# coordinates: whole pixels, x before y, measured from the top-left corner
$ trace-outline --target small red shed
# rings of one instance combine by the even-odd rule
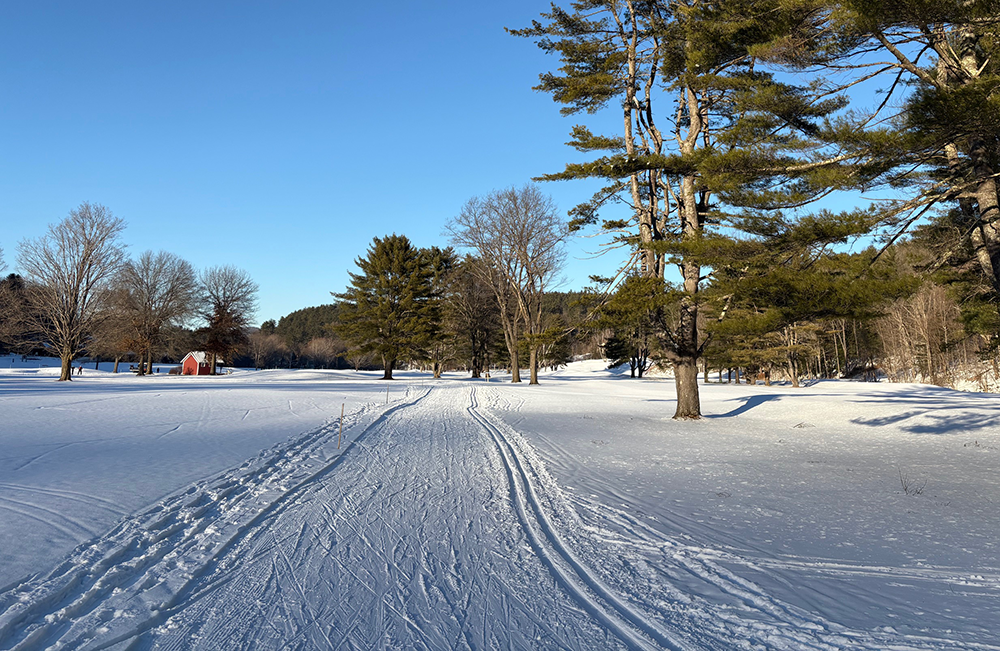
[[[211,366],[211,362],[208,353],[201,351],[194,351],[188,353],[182,360],[181,364],[182,368],[182,375],[210,375],[212,371]]]

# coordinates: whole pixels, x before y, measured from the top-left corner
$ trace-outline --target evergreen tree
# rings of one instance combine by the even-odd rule
[[[211,371],[215,375],[217,363],[235,365],[235,356],[250,343],[244,320],[240,314],[233,310],[221,306],[214,309],[209,317],[207,326],[200,331],[202,338],[204,351],[210,355]]]
[[[824,3],[821,46],[802,59],[814,66],[811,72],[821,79],[827,70],[837,70],[836,79],[843,79],[845,69],[852,72],[842,86],[884,77],[884,96],[875,108],[853,111],[833,124],[830,133],[852,164],[853,180],[858,188],[888,187],[895,197],[881,202],[884,225],[893,241],[929,216],[958,236],[956,246],[949,247],[941,261],[966,267],[965,261],[973,262],[982,281],[989,287],[991,310],[996,313],[1000,294],[1000,199],[996,177],[1000,169],[1000,68],[1000,3],[995,0],[841,0]],[[976,300],[984,308],[981,293]],[[827,93],[837,89],[831,82]]]
[[[25,346],[32,338],[28,328],[29,320],[26,313],[30,308],[23,277],[13,273],[0,280],[0,350],[8,350],[26,352]]]
[[[434,270],[428,255],[412,245],[406,236],[393,235],[374,239],[366,256],[357,258],[356,263],[361,273],[350,273],[351,285],[345,292],[332,294],[339,300],[340,319],[334,330],[361,353],[372,353],[381,358],[384,370],[384,379],[392,379],[392,372],[399,361],[426,355],[425,348],[433,336],[434,289],[433,284]]]
[[[657,335],[660,330],[659,320],[670,302],[670,298],[661,279],[632,274],[618,287],[617,291],[595,310],[595,318],[588,322],[589,328],[610,333],[603,343],[604,356],[609,360],[609,369],[625,363],[629,364],[631,376],[641,378],[654,360],[657,344]]]
[[[538,336],[539,347],[538,352],[539,366],[555,370],[569,363],[572,359],[571,335],[572,331],[563,316],[559,314],[552,314],[548,320],[548,326]]]
[[[829,254],[817,256],[804,250],[786,258],[785,262],[753,274],[745,274],[719,279],[719,290],[730,290],[726,318],[708,323],[709,339],[715,339],[714,359],[725,365],[763,372],[768,383],[772,369],[784,366],[794,386],[798,386],[800,362],[816,350],[810,331],[816,329],[814,323],[836,319],[868,320],[879,316],[893,301],[914,292],[917,285],[913,276],[900,275],[890,258],[875,264],[876,251],[869,250],[859,254]],[[774,257],[768,253],[765,259],[771,261]]]
[[[431,282],[431,292],[434,299],[428,305],[429,337],[426,349],[428,359],[431,364],[434,379],[440,378],[445,364],[455,355],[444,322],[444,317],[441,298],[445,295],[458,263],[455,253],[450,247],[443,249],[435,246],[422,251],[427,263],[432,271]]]
[[[674,364],[677,392],[676,418],[700,418],[696,363],[706,345],[699,332],[700,313],[710,301],[726,302],[725,294],[706,292],[706,282],[722,269],[744,270],[741,245],[733,235],[748,226],[775,234],[788,223],[778,209],[803,205],[821,194],[844,173],[831,161],[818,161],[822,120],[842,106],[841,100],[819,98],[810,88],[790,85],[765,68],[769,60],[783,58],[811,35],[817,19],[815,8],[776,0],[729,0],[725,2],[578,0],[569,11],[554,6],[546,21],[514,34],[537,38],[540,48],[560,55],[565,65],[556,73],[542,74],[539,89],[550,92],[566,113],[594,112],[614,100],[622,102],[624,130],[621,135],[599,136],[584,126],[575,126],[571,145],[582,151],[608,153],[587,163],[568,165],[563,172],[543,176],[547,180],[602,178],[608,183],[594,198],[572,210],[575,227],[598,226],[616,242],[633,247],[643,275],[662,279],[667,265],[677,266],[681,282],[663,287],[676,298],[675,307],[661,315],[663,354]],[[598,217],[603,207],[623,202],[630,213],[623,219]]]
[[[310,342],[315,339],[332,336],[333,324],[337,323],[339,310],[337,305],[327,304],[318,306],[303,308],[292,312],[280,318],[274,329],[274,334],[280,336],[285,344],[295,355],[300,357]]]

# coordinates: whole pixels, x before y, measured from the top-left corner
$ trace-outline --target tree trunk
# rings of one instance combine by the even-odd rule
[[[396,360],[394,359],[387,360],[383,359],[384,370],[384,374],[382,379],[387,380],[393,380],[392,374],[393,370]]]
[[[116,375],[119,371],[119,365],[121,357],[119,356],[115,357],[113,370],[112,372]]]
[[[440,379],[442,373],[443,363],[435,361],[433,364],[433,379]]]
[[[212,352],[210,356],[210,375],[216,375],[216,366],[217,360],[216,353]]]
[[[72,364],[73,358],[72,354],[66,353],[61,354],[61,369],[60,376],[58,381],[72,381]]]
[[[679,265],[683,283],[684,296],[680,301],[678,325],[675,335],[675,378],[677,398],[677,409],[674,419],[696,419],[701,417],[697,377],[698,373],[697,362],[699,356],[698,317],[698,297],[701,269],[698,263],[688,257],[683,257]],[[702,228],[699,195],[694,174],[687,174],[681,179],[678,212],[680,217],[682,237],[686,242],[695,239],[700,235]],[[690,122],[687,136],[681,144],[681,153],[687,155],[693,154],[704,125],[704,113],[698,97],[692,88],[688,87],[684,91],[688,107],[688,118]]]
[[[519,356],[516,347],[513,350],[509,351],[510,355],[510,367],[512,378],[511,383],[521,383]]]
[[[529,364],[530,376],[529,385],[538,385],[538,351],[536,347],[532,347],[529,352]]]
[[[698,370],[696,358],[686,358],[674,362],[674,366],[677,402],[676,410],[673,419],[697,419],[701,418],[698,382]]]

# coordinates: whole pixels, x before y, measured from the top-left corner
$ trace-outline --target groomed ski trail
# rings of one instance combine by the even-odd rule
[[[213,559],[223,553],[261,518],[284,500],[339,464],[347,453],[387,416],[427,395],[423,389],[389,405],[369,404],[343,419],[344,442],[338,450],[339,419],[264,451],[236,468],[197,483],[123,520],[105,535],[81,545],[44,577],[31,579],[0,594],[0,649],[73,648],[106,648],[122,639],[128,639],[163,620],[170,611],[183,607],[177,600],[194,578],[200,575]]]
[[[690,548],[635,526],[632,536],[598,536],[582,522],[525,439],[489,411],[489,405],[509,400],[508,389],[462,384],[433,386],[388,407],[371,405],[345,421],[345,446],[338,452],[336,423],[301,436],[215,478],[200,483],[124,521],[106,535],[81,547],[47,576],[0,595],[0,649],[72,648],[89,649],[343,648],[348,649],[735,649],[985,649],[993,647],[879,631],[851,630],[776,599],[713,561],[711,550]],[[685,593],[672,578],[683,574],[706,585],[698,594]]]

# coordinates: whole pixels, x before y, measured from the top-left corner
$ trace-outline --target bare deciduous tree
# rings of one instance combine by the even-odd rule
[[[86,350],[88,339],[103,318],[102,310],[109,296],[109,284],[125,260],[125,248],[118,238],[126,224],[101,205],[84,202],[60,223],[50,226],[47,234],[35,240],[23,240],[19,246],[19,264],[29,285],[27,295],[30,306],[28,317],[33,330],[39,333],[40,343],[61,357],[60,381],[71,380],[71,364],[74,359]]]
[[[249,351],[254,360],[255,367],[258,369],[269,367],[289,352],[287,346],[282,338],[275,334],[266,334],[263,330],[259,330],[249,335]]]
[[[205,349],[211,356],[211,368],[215,371],[217,358],[230,356],[247,344],[248,340],[246,329],[257,308],[257,298],[258,286],[247,272],[230,265],[208,268],[202,273],[201,280],[205,297],[203,316],[209,322],[205,332]]]
[[[194,269],[190,263],[171,253],[146,251],[137,258],[125,264],[118,278],[118,296],[123,318],[127,321],[129,329],[128,346],[140,356],[139,375],[143,375],[151,365],[154,348],[161,343],[161,334],[165,326],[183,324],[199,307],[199,287]]]
[[[309,361],[310,365],[316,368],[328,368],[332,365],[335,366],[337,358],[345,354],[347,349],[345,345],[339,340],[327,337],[317,337],[310,340],[303,352],[303,356]]]
[[[473,266],[479,263],[470,258],[462,262],[451,276],[445,296],[445,327],[449,332],[457,356],[466,362],[473,378],[480,378],[488,366],[491,349],[499,330],[497,303],[492,290],[474,270]]]
[[[518,188],[512,187],[470,199],[447,227],[453,244],[473,251],[480,263],[472,268],[492,289],[500,311],[500,318],[511,362],[512,382],[520,382],[519,342],[526,336],[529,350],[530,384],[537,384],[539,336],[541,332],[541,299],[545,292],[555,281],[564,261],[564,243],[568,233],[566,224],[561,220],[551,199],[531,184]]]

